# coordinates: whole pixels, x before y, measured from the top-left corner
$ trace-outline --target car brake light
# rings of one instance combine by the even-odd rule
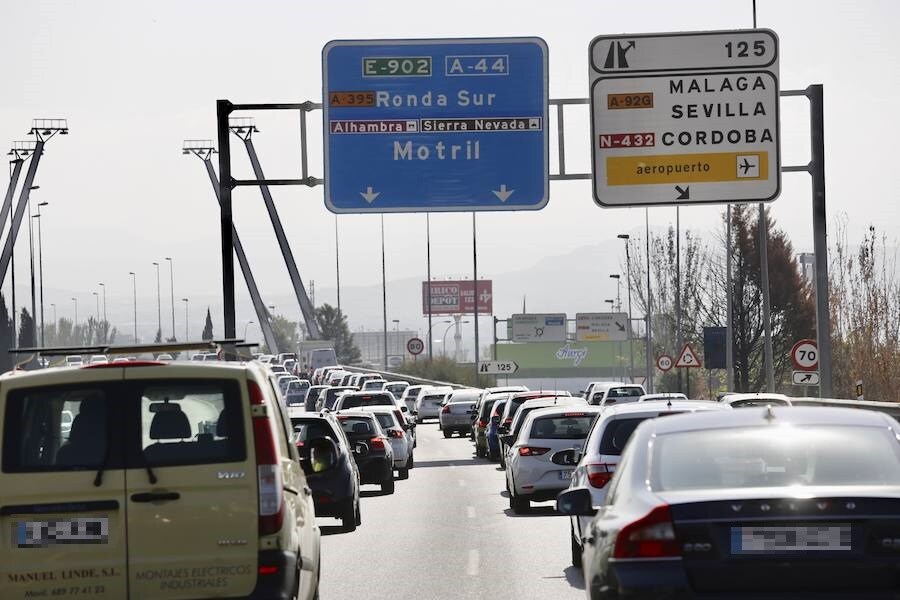
[[[279,570],[278,566],[272,565],[259,565],[258,570],[258,575],[263,576],[269,576],[277,574]]]
[[[518,451],[519,455],[524,457],[527,456],[539,456],[544,454],[548,452],[551,448],[523,446],[525,447],[519,447]]]
[[[266,414],[252,417],[256,460],[257,464],[259,509],[258,528],[260,536],[273,535],[281,529],[284,517],[284,510],[282,494],[283,485],[272,421]],[[254,381],[248,381],[248,391],[251,406],[266,406],[266,401],[261,389]]]
[[[449,414],[450,412],[450,407],[451,406],[447,405],[442,408],[441,413],[445,414]]]
[[[486,421],[482,419],[478,421],[477,426],[480,428],[486,428],[487,426],[487,421]]]
[[[616,465],[614,464],[598,463],[586,464],[586,470],[589,482],[594,488],[603,488],[611,479],[614,473]]]
[[[370,447],[383,450],[385,448],[384,441],[385,438],[376,436],[370,439],[369,443]]]
[[[627,558],[655,558],[681,556],[675,534],[670,511],[668,505],[662,505],[654,508],[646,515],[640,519],[622,527],[617,536],[613,553],[613,557],[618,559]]]
[[[389,433],[389,437],[399,439],[403,439],[404,435],[403,431],[399,429],[392,429],[387,433]]]

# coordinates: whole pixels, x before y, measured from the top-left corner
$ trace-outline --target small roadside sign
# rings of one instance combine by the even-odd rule
[[[519,366],[513,361],[497,361],[487,361],[479,364],[479,374],[492,375],[508,375],[516,372]]]
[[[792,363],[795,369],[801,371],[814,371],[818,370],[819,358],[816,340],[806,339],[802,339],[793,345],[790,356]]]
[[[801,371],[792,371],[792,382],[794,385],[813,386],[819,385],[820,381],[820,376],[818,371]]]
[[[689,344],[685,344],[681,351],[678,358],[675,363],[675,367],[680,368],[698,368],[702,367],[702,364],[695,352]]]
[[[419,338],[416,337],[409,339],[406,345],[406,349],[411,355],[416,356],[422,353],[424,349],[424,342]]]
[[[673,367],[674,362],[671,356],[667,355],[660,355],[657,359],[656,364],[658,369],[664,372],[668,371]]]

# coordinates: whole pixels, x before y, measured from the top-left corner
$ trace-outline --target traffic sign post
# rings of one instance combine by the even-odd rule
[[[481,362],[479,365],[478,373],[481,375],[508,375],[516,372],[519,366],[513,361],[506,361],[496,360]]]
[[[790,354],[792,363],[795,369],[799,371],[817,371],[819,364],[819,357],[818,348],[815,340],[807,339],[803,339],[794,344]]]
[[[465,211],[541,209],[549,200],[548,119],[548,52],[546,43],[538,38],[330,41],[323,49],[323,109],[326,206],[335,213]]]
[[[595,202],[604,206],[632,206],[763,201],[774,200],[780,192],[778,37],[769,29],[609,36],[595,37],[590,46],[593,178]]]

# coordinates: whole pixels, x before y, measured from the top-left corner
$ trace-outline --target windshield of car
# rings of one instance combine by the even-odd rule
[[[768,405],[777,406],[786,406],[790,404],[786,401],[779,398],[749,398],[747,399],[736,400],[732,402],[727,402],[734,408],[757,407],[763,407]]]
[[[485,420],[487,415],[490,415],[493,408],[497,401],[496,399],[488,399],[483,402],[480,408],[479,417],[481,420]]]
[[[610,388],[607,393],[607,398],[622,398],[639,397],[645,393],[640,387],[616,387],[614,388]]]
[[[490,413],[491,418],[495,416],[500,416],[503,412],[506,404],[509,400],[498,400],[495,404],[493,408]]]
[[[307,419],[293,418],[291,421],[293,428],[292,442],[303,442],[314,439],[325,437],[337,442],[339,441],[330,424],[325,419]]]
[[[333,409],[337,399],[340,395],[346,393],[351,390],[347,388],[339,388],[331,387],[326,389],[325,394],[324,407],[329,409],[329,410]]]
[[[399,427],[393,415],[389,413],[376,413],[375,416],[379,423],[383,429],[395,428]]]
[[[380,431],[373,417],[363,416],[353,416],[339,415],[338,418],[343,431],[348,435],[379,435]]]
[[[362,406],[381,405],[385,405],[394,406],[393,398],[388,394],[380,394],[367,394],[351,395],[342,399],[340,406],[341,410]]]
[[[652,488],[659,491],[696,489],[801,486],[900,485],[900,444],[887,427],[817,426],[730,428],[671,433],[657,436],[651,465]]]
[[[582,439],[586,438],[596,415],[581,413],[569,414],[538,418],[533,421],[529,435],[529,439]]]
[[[621,455],[622,451],[638,425],[645,420],[652,417],[646,415],[645,417],[623,418],[614,419],[607,422],[603,431],[598,450],[598,454],[617,456]]]

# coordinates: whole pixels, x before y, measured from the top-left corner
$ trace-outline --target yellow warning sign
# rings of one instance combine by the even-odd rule
[[[757,152],[739,152],[607,157],[606,162],[607,185],[626,185],[713,182],[752,181],[768,179],[768,151]]]

